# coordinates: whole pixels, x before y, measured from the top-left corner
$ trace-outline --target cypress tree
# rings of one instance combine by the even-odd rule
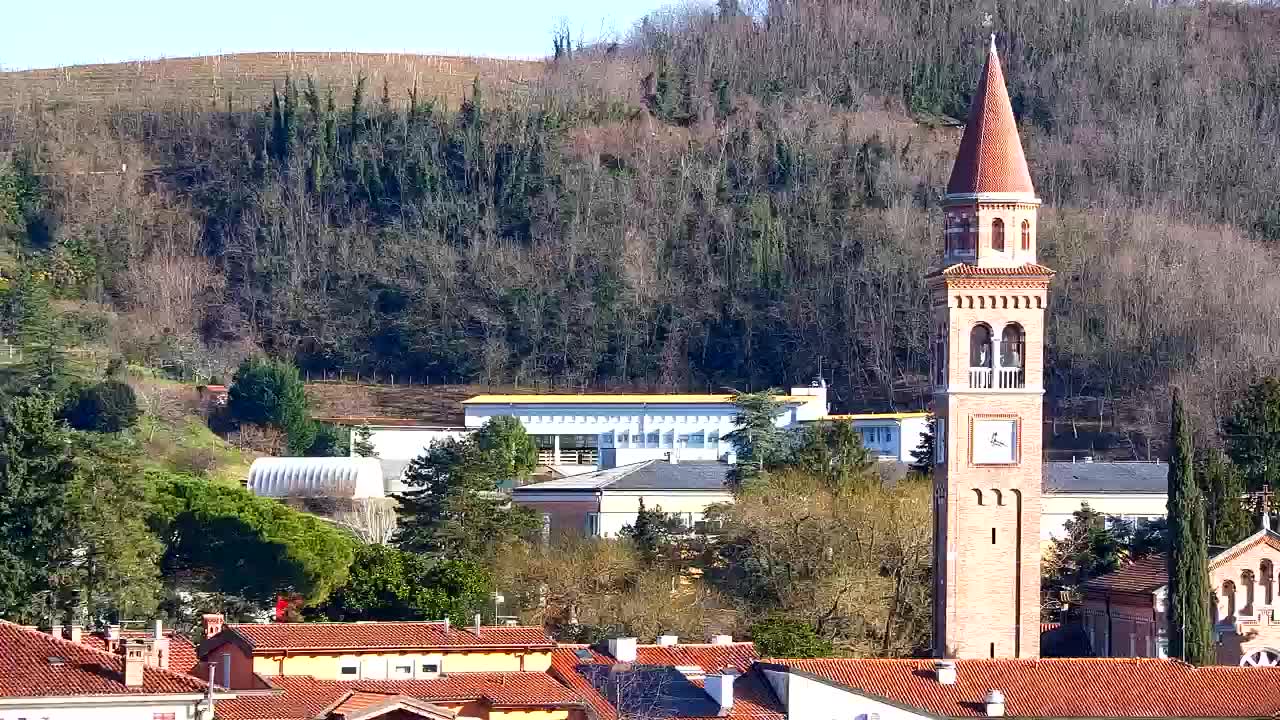
[[[1169,592],[1168,597],[1169,655],[1195,665],[1208,665],[1214,662],[1214,648],[1209,607],[1208,558],[1204,501],[1194,476],[1194,450],[1190,429],[1179,394],[1175,389],[1172,403],[1171,448],[1168,479],[1169,549]]]

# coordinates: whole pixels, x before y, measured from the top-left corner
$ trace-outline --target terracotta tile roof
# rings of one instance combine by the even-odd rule
[[[947,188],[947,194],[992,193],[1018,193],[1035,194],[1024,155],[993,36],[982,74],[974,93],[964,133]]]
[[[169,640],[170,650],[169,669],[184,674],[191,674],[200,663],[195,646],[185,635],[166,630],[165,635]],[[107,651],[107,643],[104,637],[96,633],[82,635],[81,642],[87,646],[98,650]],[[151,633],[144,631],[124,631],[121,636],[127,639],[145,639],[151,637]]]
[[[1000,690],[1006,698],[1006,714],[1011,717],[1060,718],[1211,718],[1270,717],[1280,711],[1280,667],[1254,668],[1215,666],[1196,668],[1174,660],[1075,658],[1027,660],[957,660],[957,683],[943,686],[935,678],[932,660],[835,659],[767,661],[903,706],[946,717],[977,717],[985,715],[983,701],[990,689]]]
[[[217,703],[217,715],[222,720],[310,720],[328,709],[347,714],[372,706],[398,695],[432,703],[482,701],[495,707],[566,707],[581,704],[578,695],[546,673],[536,672],[454,673],[434,680],[341,681],[316,679],[309,676],[279,676],[268,678],[276,690],[263,692],[240,692],[235,699]]]
[[[1113,571],[1088,580],[1082,587],[1087,591],[1112,592],[1151,593],[1168,583],[1167,555],[1158,553],[1138,558],[1125,564]]]
[[[637,660],[623,672],[638,673],[630,697],[646,708],[640,708],[674,720],[681,718],[721,717],[760,720],[780,720],[785,717],[785,710],[764,679],[751,669],[757,656],[753,643],[734,643],[727,645],[682,644],[674,646],[641,645],[637,647]],[[562,645],[553,655],[551,673],[583,697],[601,720],[617,720],[619,712],[602,692],[615,658],[584,645]],[[743,674],[734,683],[735,702],[728,715],[722,715],[714,702],[705,692],[702,676],[684,676],[678,668],[697,666],[704,673],[733,667]]]
[[[1056,272],[1045,266],[1032,263],[1011,267],[981,267],[962,263],[958,263],[930,274],[931,276],[958,277],[1013,276],[1053,276]]]
[[[53,637],[47,634],[0,620],[0,698],[154,694],[198,694],[204,692],[206,684],[200,680],[182,673],[154,668],[144,669],[142,687],[128,687],[123,683],[124,657],[84,645]]]
[[[452,626],[447,630],[444,622],[397,622],[228,624],[222,633],[201,644],[199,651],[202,655],[223,642],[228,636],[239,639],[254,652],[269,652],[281,650],[342,650],[472,648],[506,648],[553,649],[555,644],[542,627],[520,626],[482,626],[478,635],[475,628]]]

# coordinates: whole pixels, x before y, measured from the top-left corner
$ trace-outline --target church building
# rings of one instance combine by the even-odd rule
[[[933,409],[937,422],[934,524],[934,653],[947,658],[1033,658],[1039,655],[1040,611],[1040,532],[1044,318],[1052,270],[1037,263],[1037,212],[1040,205],[1029,174],[993,36],[944,199],[944,263],[928,277],[931,293]]]

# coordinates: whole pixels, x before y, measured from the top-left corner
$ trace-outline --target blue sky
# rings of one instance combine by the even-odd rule
[[[537,58],[550,52],[553,30],[564,19],[576,36],[592,39],[625,35],[635,22],[649,12],[669,4],[663,0],[353,0],[199,0],[6,0],[2,14],[7,31],[0,47],[0,68],[13,69],[222,53],[274,50],[326,50],[408,52]]]

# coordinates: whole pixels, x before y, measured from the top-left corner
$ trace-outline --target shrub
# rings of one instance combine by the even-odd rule
[[[135,425],[141,414],[134,391],[130,386],[117,380],[107,380],[98,384],[82,388],[74,394],[63,415],[71,426],[80,430],[102,432],[117,432]]]

